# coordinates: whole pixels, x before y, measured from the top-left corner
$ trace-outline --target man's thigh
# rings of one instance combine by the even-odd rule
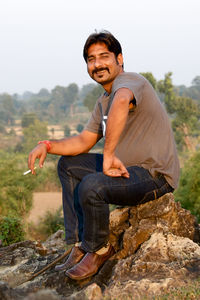
[[[84,179],[85,184],[87,184],[87,189],[95,191],[97,195],[97,202],[99,196],[107,202],[107,203],[120,205],[125,206],[132,206],[152,200],[159,197],[168,192],[172,191],[172,188],[168,184],[163,176],[161,176],[154,178],[151,175],[146,169],[135,166],[133,167],[129,167],[128,169],[130,176],[129,178],[125,178],[121,177],[116,178],[107,176],[102,173],[93,174],[87,175]]]
[[[76,179],[81,180],[85,176],[89,174],[98,172],[102,172],[103,160],[103,156],[102,154],[90,153],[85,153],[75,156],[62,156],[59,161],[58,166],[58,170],[61,170],[75,177]]]

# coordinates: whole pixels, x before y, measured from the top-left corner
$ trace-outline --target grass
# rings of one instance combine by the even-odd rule
[[[199,278],[195,280],[190,283],[185,285],[184,287],[180,287],[171,289],[170,290],[168,293],[157,296],[151,296],[137,297],[136,298],[129,294],[128,294],[125,296],[124,296],[123,300],[199,300],[200,298],[200,276]],[[106,296],[106,297],[102,298],[105,300],[110,300],[110,298]],[[118,300],[118,299],[118,298],[114,298],[113,300]],[[119,297],[119,299],[122,299],[123,298],[120,298],[120,294]]]
[[[143,300],[184,300],[195,300],[200,299],[200,276],[199,278],[190,283],[183,287],[179,287],[175,289],[171,289],[167,294],[164,294],[159,296],[155,296],[151,298],[144,298]]]

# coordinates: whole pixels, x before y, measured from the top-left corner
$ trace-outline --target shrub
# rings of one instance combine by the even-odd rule
[[[175,193],[175,200],[181,202],[181,205],[186,209],[190,210],[197,218],[200,223],[200,151],[197,151],[187,162],[182,170],[181,175],[179,186],[178,190]]]
[[[61,216],[62,207],[55,211],[57,212],[52,212],[48,211],[45,215],[40,221],[39,227],[38,230],[43,234],[47,236],[48,236],[54,233],[60,229],[64,229],[64,220],[62,214]]]
[[[79,123],[76,128],[76,129],[79,133],[83,131],[84,127],[81,123]]]
[[[2,243],[3,246],[7,246],[13,243],[19,242],[25,239],[24,238],[25,233],[23,229],[23,226],[20,219],[14,216],[10,215],[8,216],[2,216],[0,219],[0,239]]]

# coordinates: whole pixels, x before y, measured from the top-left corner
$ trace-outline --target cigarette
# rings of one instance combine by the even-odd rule
[[[27,174],[31,173],[31,169],[29,169],[29,170],[23,173],[23,175],[27,175]],[[36,168],[38,167],[34,167],[34,171]]]

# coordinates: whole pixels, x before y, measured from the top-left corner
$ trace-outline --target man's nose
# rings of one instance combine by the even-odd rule
[[[101,66],[102,66],[102,62],[100,58],[99,60],[98,57],[95,61],[95,67],[98,68]]]

